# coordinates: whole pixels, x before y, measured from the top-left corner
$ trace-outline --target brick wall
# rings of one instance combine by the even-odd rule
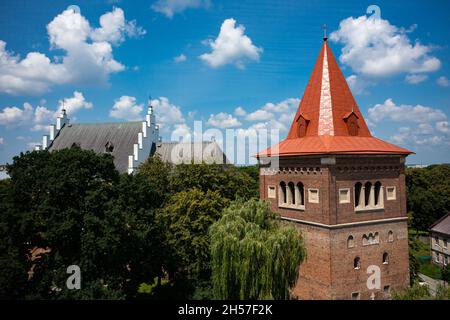
[[[298,283],[292,291],[293,297],[304,299],[351,299],[351,292],[360,292],[360,299],[369,299],[373,291],[377,300],[388,296],[382,291],[386,285],[392,290],[399,290],[407,286],[409,282],[408,238],[407,233],[405,183],[403,158],[399,156],[336,156],[334,164],[323,165],[319,156],[308,157],[295,157],[280,159],[280,169],[273,174],[260,176],[260,198],[269,200],[272,209],[291,221],[287,222],[299,228],[304,236],[307,252],[307,259],[300,267]],[[378,181],[382,183],[384,195],[384,208],[375,210],[354,211],[354,184],[359,181],[363,184],[368,181],[374,183]],[[279,208],[278,187],[281,181],[297,183],[302,181],[305,191],[305,210]],[[368,291],[366,283],[368,277],[367,268],[370,264],[381,268],[381,289]],[[339,188],[350,188],[350,203],[339,203]],[[378,233],[379,243],[363,246],[362,236]],[[309,203],[308,198],[308,188],[319,188],[319,203]],[[388,186],[396,187],[396,200],[387,200],[386,190]],[[276,186],[276,198],[268,199],[268,186]],[[354,269],[353,261],[356,256],[361,258],[361,267],[358,271]],[[354,248],[347,248],[347,240],[350,234],[354,237]],[[389,263],[384,265],[382,259],[384,251],[389,254]],[[388,231],[394,232],[394,242],[388,242]],[[261,165],[261,174],[265,168]]]

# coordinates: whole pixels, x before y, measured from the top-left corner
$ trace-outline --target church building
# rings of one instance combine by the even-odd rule
[[[49,134],[43,136],[42,145],[35,146],[36,150],[47,150],[51,151],[74,147],[76,146],[86,150],[92,150],[99,154],[107,153],[113,156],[116,169],[121,173],[132,174],[140,164],[146,161],[148,157],[157,155],[165,162],[169,162],[174,164],[187,163],[227,164],[228,160],[220,147],[215,140],[207,141],[181,142],[175,141],[163,142],[159,134],[159,126],[156,122],[154,110],[149,99],[147,114],[144,121],[101,123],[70,123],[65,110],[57,117],[56,124],[50,125]]]
[[[391,291],[405,289],[409,284],[409,265],[405,183],[405,157],[413,152],[389,143],[372,136],[327,42],[325,37],[317,60],[286,139],[257,155],[260,168],[260,198],[269,201],[272,209],[280,214],[284,221],[295,226],[300,230],[305,241],[307,257],[300,267],[298,281],[291,293],[294,299],[389,299]],[[278,162],[277,168],[270,164],[275,158]]]

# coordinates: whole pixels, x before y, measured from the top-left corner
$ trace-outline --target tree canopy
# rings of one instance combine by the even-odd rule
[[[408,209],[412,216],[412,227],[418,230],[427,231],[430,226],[437,220],[448,212],[450,212],[450,165],[447,164],[429,166],[425,168],[410,168],[406,170],[407,203]]]
[[[224,209],[221,219],[212,225],[210,231],[211,238],[212,276],[213,291],[216,298],[221,299],[289,299],[289,289],[294,286],[297,279],[299,266],[306,256],[303,240],[299,232],[293,227],[283,226],[279,221],[277,215],[270,210],[267,202],[252,200],[245,202],[239,200],[232,203],[228,208]]]

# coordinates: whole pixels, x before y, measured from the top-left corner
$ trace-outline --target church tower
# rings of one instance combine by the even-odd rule
[[[300,267],[298,280],[291,296],[300,299],[388,299],[392,290],[401,290],[409,285],[409,264],[405,185],[405,157],[412,152],[381,140],[372,136],[327,42],[325,37],[317,60],[286,139],[257,155],[260,167],[260,198],[269,201],[272,209],[280,214],[284,221],[300,229],[304,238],[307,251],[307,258]],[[278,167],[269,166],[275,158],[278,162]]]

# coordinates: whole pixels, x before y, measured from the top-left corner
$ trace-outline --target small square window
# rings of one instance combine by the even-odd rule
[[[387,200],[396,200],[396,187],[392,186],[393,187],[387,187],[386,190],[387,196]]]
[[[276,190],[275,186],[268,186],[268,198],[272,198],[272,199],[276,198]]]
[[[311,203],[319,203],[319,190],[317,189],[308,189],[308,201]]]
[[[385,285],[383,289],[385,293],[390,293],[390,285]]]
[[[350,189],[348,188],[342,188],[344,189],[339,189],[339,203],[350,203]]]
[[[360,300],[360,292],[353,292],[351,295],[352,300]]]

